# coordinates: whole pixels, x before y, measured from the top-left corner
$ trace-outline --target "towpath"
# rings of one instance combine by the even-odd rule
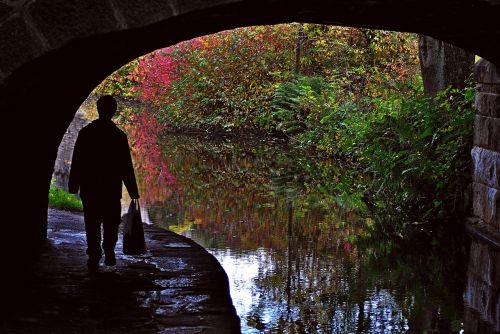
[[[1,312],[0,333],[215,333],[240,333],[240,323],[230,298],[227,276],[217,260],[204,249],[189,239],[149,225],[145,225],[145,235],[149,252],[142,256],[127,256],[122,253],[121,240],[117,246],[117,267],[103,267],[100,273],[93,275],[88,274],[86,264],[84,223],[82,215],[59,210],[49,209],[48,242],[33,268],[21,281],[6,288],[10,300],[8,309]]]

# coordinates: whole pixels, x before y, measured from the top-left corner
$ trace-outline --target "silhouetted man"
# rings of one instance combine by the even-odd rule
[[[87,241],[88,266],[91,271],[98,270],[103,248],[105,255],[105,265],[112,266],[116,264],[114,249],[118,238],[118,228],[121,221],[121,205],[122,185],[123,181],[131,198],[138,199],[139,195],[126,134],[115,125],[111,120],[117,109],[117,103],[111,95],[100,97],[96,104],[99,118],[83,128],[79,133],[74,149],[68,187],[70,192],[76,194],[79,189],[83,204],[85,225]],[[103,241],[101,250],[101,222],[103,226]]]

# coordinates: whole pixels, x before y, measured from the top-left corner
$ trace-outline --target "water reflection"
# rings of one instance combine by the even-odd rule
[[[474,240],[471,245],[470,250],[470,257],[467,274],[467,284],[464,296],[466,306],[465,317],[465,327],[466,333],[491,333],[500,332],[500,252],[492,247],[480,242]]]
[[[479,284],[471,282],[474,270],[463,266],[469,255],[467,239],[457,226],[430,233],[419,232],[405,242],[394,243],[383,239],[368,243],[358,242],[370,232],[371,220],[358,217],[347,205],[336,190],[343,168],[332,161],[322,161],[294,152],[278,143],[258,143],[244,144],[225,141],[211,142],[185,137],[168,137],[163,148],[164,156],[177,183],[167,189],[155,186],[161,183],[143,184],[144,190],[157,195],[147,196],[149,216],[155,224],[190,237],[210,251],[220,262],[229,276],[233,301],[242,321],[242,333],[385,333],[460,332],[473,327],[467,322],[472,318],[470,308],[464,307],[464,289],[468,281],[468,296],[473,296]],[[468,297],[467,303],[478,309],[474,297]],[[473,320],[478,324],[486,326],[483,320]],[[471,259],[481,255],[476,255],[472,246]],[[491,295],[498,297],[498,290],[492,290]],[[490,317],[498,319],[498,312]]]

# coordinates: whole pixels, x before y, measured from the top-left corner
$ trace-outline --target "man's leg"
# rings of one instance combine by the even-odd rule
[[[118,238],[118,234],[119,226],[121,222],[121,203],[120,199],[116,199],[108,202],[105,208],[103,208],[103,227],[104,231],[103,240],[103,248],[105,252],[105,265],[112,266],[116,264],[115,251],[114,253],[115,248]]]
[[[101,242],[101,230],[100,225],[102,216],[100,212],[99,205],[96,201],[83,200],[85,226],[87,242],[87,253],[89,258],[87,263],[89,267],[93,267],[91,269],[97,268],[102,255]]]

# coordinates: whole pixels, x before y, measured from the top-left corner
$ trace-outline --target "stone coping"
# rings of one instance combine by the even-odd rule
[[[492,225],[487,224],[477,217],[467,217],[465,225],[467,231],[473,236],[496,248],[496,249],[500,250],[500,231],[491,226]]]

